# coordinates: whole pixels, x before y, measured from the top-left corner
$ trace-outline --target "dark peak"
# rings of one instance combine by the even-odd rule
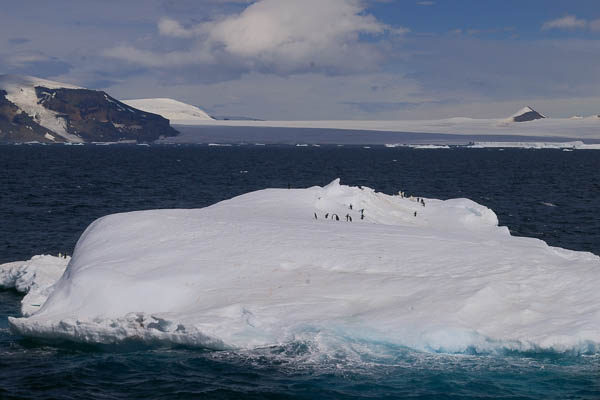
[[[545,116],[539,113],[532,108],[527,105],[509,118],[514,122],[526,122],[546,118]]]

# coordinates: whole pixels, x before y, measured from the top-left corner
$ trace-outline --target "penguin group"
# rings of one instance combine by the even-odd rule
[[[411,201],[415,202],[415,201],[423,207],[427,206],[426,205],[424,199],[425,198],[411,196],[407,197],[404,191],[399,191],[398,194],[401,198],[405,198]],[[365,219],[365,213],[364,215],[365,208],[357,210],[360,214],[360,219],[363,220]],[[331,220],[335,221],[339,221],[340,219],[338,215],[332,212],[331,216]],[[346,222],[352,222],[353,220],[351,215],[348,212],[345,216]],[[329,219],[330,213],[326,213],[324,216],[324,219]],[[355,210],[352,204],[349,204],[348,208],[351,210]],[[314,219],[318,221],[318,216],[316,212],[314,212]],[[414,211],[413,215],[417,218],[417,211]]]
[[[331,213],[331,215],[329,212],[324,214],[324,219],[329,219],[330,215],[332,221],[340,221],[340,219],[339,215],[335,213]],[[352,222],[353,220],[352,216],[348,212],[345,216],[346,223],[347,222]],[[365,216],[364,213],[364,208],[357,211],[361,212],[360,213],[360,220],[364,220]],[[318,220],[318,216],[316,212],[314,212],[313,215],[315,220]],[[348,208],[353,211],[353,205],[349,204]]]

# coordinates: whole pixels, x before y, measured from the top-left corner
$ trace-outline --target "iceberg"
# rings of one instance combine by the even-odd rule
[[[344,186],[338,179],[326,186],[301,189],[267,189],[249,193],[200,209],[151,210],[110,215],[96,220],[82,234],[63,274],[44,288],[44,304],[18,318],[8,318],[12,330],[28,337],[106,344],[134,341],[150,344],[181,344],[212,349],[252,349],[289,344],[300,340],[318,342],[323,337],[405,346],[419,350],[439,352],[553,351],[596,352],[600,341],[600,258],[594,254],[551,247],[539,239],[511,236],[491,209],[467,199],[436,200],[383,194],[369,188]],[[1,271],[23,268],[23,263],[0,267]],[[5,287],[15,283],[13,278],[3,278]],[[34,258],[29,265],[43,260]]]

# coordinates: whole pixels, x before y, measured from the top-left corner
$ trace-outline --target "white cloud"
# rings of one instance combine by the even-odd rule
[[[589,22],[589,28],[593,31],[600,31],[600,19],[596,19]]]
[[[405,34],[408,30],[401,27],[391,27],[378,21],[375,17],[365,12],[365,8],[361,0],[258,0],[239,13],[189,26],[185,26],[175,19],[163,18],[158,23],[159,32],[163,37],[192,39],[194,44],[191,48],[174,52],[164,52],[137,49],[129,45],[122,45],[105,51],[106,56],[151,67],[181,65],[210,62],[240,66],[248,70],[270,71],[282,74],[306,71],[325,71],[330,73],[363,71],[376,68],[383,57],[378,48],[377,40],[364,40],[364,36],[379,37]]]
[[[153,68],[168,68],[177,67],[188,64],[215,64],[215,58],[205,49],[198,48],[193,51],[171,51],[158,54],[152,51],[144,50],[128,45],[120,45],[115,47],[108,49],[103,52],[103,56],[119,59],[133,64],[137,64]]]
[[[182,38],[190,38],[196,35],[198,33],[193,29],[188,29],[182,26],[178,21],[168,18],[161,18],[158,23],[159,32],[161,35]]]
[[[561,29],[583,29],[587,27],[588,23],[585,19],[579,19],[574,16],[570,15],[563,16],[564,17],[549,21],[545,22],[542,27],[542,30]]]

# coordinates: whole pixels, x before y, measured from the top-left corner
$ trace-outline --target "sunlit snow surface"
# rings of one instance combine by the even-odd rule
[[[350,343],[377,343],[439,352],[551,351],[596,352],[600,336],[600,258],[593,254],[553,248],[536,239],[512,237],[490,209],[466,199],[446,200],[424,199],[425,206],[413,199],[376,193],[372,189],[343,186],[336,180],[324,188],[260,190],[196,210],[154,210],[111,215],[95,221],[82,235],[63,276],[48,291],[49,297],[38,312],[26,318],[10,318],[11,328],[26,336],[94,343],[119,343],[129,340],[151,343],[176,343],[218,349],[249,349],[298,342],[311,343],[316,347],[341,348]]]
[[[214,120],[206,112],[199,108],[173,99],[165,98],[156,98],[154,99],[141,99],[123,100],[122,102],[130,106],[140,110],[156,114],[158,114],[171,121],[179,120],[198,121],[207,121]]]

